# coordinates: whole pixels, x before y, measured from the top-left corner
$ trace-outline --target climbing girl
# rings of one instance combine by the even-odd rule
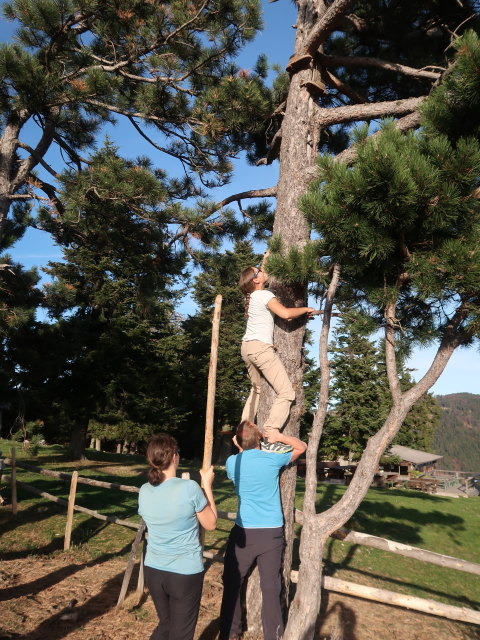
[[[245,312],[247,319],[246,331],[242,339],[241,353],[252,383],[252,388],[242,414],[241,421],[255,422],[261,390],[261,378],[264,377],[277,394],[263,428],[270,427],[280,430],[288,417],[291,405],[295,398],[295,393],[284,367],[273,346],[274,316],[289,320],[305,315],[309,317],[316,311],[310,307],[287,308],[280,303],[273,293],[264,288],[268,280],[268,275],[262,267],[247,267],[240,275],[239,285],[246,297]],[[271,443],[262,441],[262,449],[279,451],[285,447],[276,442]]]
[[[204,486],[204,492],[195,481],[177,478],[176,473],[180,458],[176,439],[166,434],[156,434],[149,442],[146,455],[149,466],[148,482],[141,487],[139,494],[139,513],[143,518],[148,528],[148,539],[145,560],[145,580],[160,620],[149,640],[193,640],[201,600],[204,572],[201,547],[198,530],[198,522],[207,530],[214,530],[217,522],[217,513],[212,490],[214,474],[213,467],[200,472]]]

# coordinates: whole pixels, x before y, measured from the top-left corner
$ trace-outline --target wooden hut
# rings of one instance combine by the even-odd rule
[[[401,460],[398,471],[399,475],[407,475],[412,471],[418,471],[424,473],[429,473],[435,469],[437,463],[443,456],[438,455],[415,449],[399,445],[393,445],[390,449],[388,454],[398,456]]]

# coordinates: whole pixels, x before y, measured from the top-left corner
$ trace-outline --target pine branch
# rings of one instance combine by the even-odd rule
[[[145,133],[141,128],[135,121],[133,117],[128,116],[128,118],[134,127],[141,136],[155,148],[164,153],[178,159],[185,165],[189,166],[193,168],[195,167],[194,163],[190,160],[188,156],[184,155],[180,156],[171,152],[165,147],[160,146],[156,143],[148,136]]]
[[[197,12],[191,19],[175,29],[165,38],[164,44],[168,44],[170,39],[171,39],[176,35],[184,30],[190,25],[197,20],[208,4],[209,0],[205,0],[200,7]]]
[[[17,146],[29,152],[31,156],[33,156],[37,162],[43,166],[53,177],[58,178],[60,174],[53,169],[43,158],[43,157],[38,154],[35,149],[17,139],[16,142]]]
[[[266,157],[260,159],[256,162],[256,166],[264,165],[268,165],[272,163],[276,159],[279,157],[281,145],[282,137],[282,128],[280,128],[275,134],[269,146]]]
[[[77,14],[72,16],[63,23],[62,24],[60,29],[51,37],[50,42],[45,51],[45,58],[46,68],[50,70],[49,59],[56,56],[58,52],[60,44],[67,34],[69,30],[74,28],[77,25],[83,25],[76,29],[77,35],[85,32],[89,30],[89,28],[85,23],[86,20],[95,17],[96,13],[94,11],[86,14]]]
[[[360,17],[355,14],[347,14],[342,17],[339,22],[339,27],[346,31],[350,30],[352,27],[358,32],[365,31],[368,27],[368,21]]]
[[[418,69],[395,63],[368,57],[333,56],[329,56],[322,54],[318,54],[321,63],[328,67],[345,67],[349,68],[362,67],[375,67],[409,76],[421,78],[426,78],[434,80],[438,80],[441,76],[441,72],[428,71],[426,68]]]
[[[139,112],[130,112],[126,110],[107,103],[102,102],[91,98],[88,98],[83,101],[92,105],[120,115],[123,115],[129,118],[134,117],[140,118],[147,121],[164,124],[168,121],[166,119],[156,116],[143,114]]]
[[[39,162],[39,158],[45,155],[54,138],[55,130],[55,124],[50,116],[44,126],[42,135],[37,145],[34,150],[34,154],[32,154],[22,161],[12,182],[12,190],[17,189],[27,178],[31,171]]]
[[[48,197],[40,196],[32,192],[30,192],[23,194],[9,194],[2,196],[5,198],[12,201],[17,200],[32,200],[47,201],[51,200]]]
[[[212,212],[216,211],[233,202],[238,202],[243,199],[254,198],[272,197],[276,197],[277,193],[277,186],[263,189],[251,190],[235,194],[226,198],[216,205],[215,209]]]
[[[342,81],[325,68],[322,74],[322,78],[331,86],[338,90],[341,93],[357,103],[365,103],[369,101],[366,96],[360,94],[347,84]]]
[[[61,215],[63,215],[65,211],[63,205],[57,196],[57,191],[55,187],[49,183],[48,183],[37,176],[29,176],[28,181],[34,186],[39,188],[47,195],[49,199]]]
[[[90,54],[92,58],[100,62],[100,64],[83,67],[77,71],[66,74],[63,78],[67,82],[83,76],[90,71],[101,70],[107,73],[113,73],[117,72],[122,76],[135,82],[154,84],[161,83],[171,86],[178,91],[194,97],[198,95],[198,92],[192,90],[181,86],[179,83],[183,81],[190,73],[180,77],[173,78],[166,76],[158,76],[150,77],[133,74],[124,70],[124,67],[139,62],[140,54],[135,61],[130,58],[114,64],[97,56]],[[150,52],[157,47],[150,47],[142,52],[142,56]],[[74,49],[79,53],[85,53],[80,49]],[[158,54],[166,56],[168,54]]]
[[[331,271],[331,279],[326,294],[322,325],[319,343],[319,362],[321,371],[320,388],[317,411],[315,413],[309,439],[307,453],[307,473],[305,481],[304,511],[311,515],[315,515],[315,501],[317,482],[316,462],[318,453],[318,449],[328,411],[329,399],[330,375],[331,365],[328,357],[329,337],[332,313],[336,294],[340,281],[341,268],[339,264],[333,264]]]
[[[387,375],[390,391],[394,405],[398,404],[401,399],[402,395],[398,377],[395,348],[395,329],[399,327],[395,317],[396,306],[395,302],[391,302],[386,305],[385,312],[385,318],[386,322],[385,331],[385,351]]]
[[[319,109],[316,115],[316,121],[317,125],[323,128],[330,125],[358,121],[364,121],[391,116],[406,114],[417,110],[420,105],[425,101],[425,97],[407,99],[355,105],[349,105],[341,107],[325,109]]]
[[[338,21],[354,3],[354,0],[335,0],[330,6],[321,19],[309,35],[303,50],[303,53],[312,55],[313,56],[329,34],[334,30],[337,25]]]
[[[91,163],[88,159],[84,158],[77,153],[70,145],[68,145],[58,133],[55,133],[54,140],[59,146],[63,150],[67,153],[71,161],[76,163],[79,170],[82,164],[90,165]]]
[[[404,132],[417,127],[420,125],[420,113],[417,111],[395,121],[395,125],[398,130]],[[353,145],[335,156],[335,160],[351,165],[356,160],[357,152],[355,145]],[[381,131],[377,131],[368,138],[373,138],[378,137],[381,133]]]

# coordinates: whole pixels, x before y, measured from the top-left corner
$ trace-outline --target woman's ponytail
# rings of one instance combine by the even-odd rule
[[[241,272],[239,280],[239,286],[242,291],[245,295],[245,300],[244,313],[245,317],[248,317],[248,311],[251,293],[255,290],[255,284],[253,281],[256,271],[255,267],[249,267]]]
[[[178,454],[178,448],[177,441],[171,435],[160,433],[152,437],[148,444],[146,455],[147,461],[150,467],[148,471],[148,482],[154,486],[161,484],[165,479],[164,471],[170,466],[175,455]]]

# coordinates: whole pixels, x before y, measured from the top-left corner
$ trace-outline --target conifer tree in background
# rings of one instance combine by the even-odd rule
[[[366,325],[362,318],[346,312],[342,316],[339,326],[335,330],[335,341],[331,348],[332,383],[330,396],[331,408],[326,419],[320,450],[325,460],[336,460],[339,456],[351,461],[361,453],[369,436],[376,432],[383,421],[388,411],[388,403],[385,374],[377,349],[369,338],[372,328],[370,322]]]
[[[262,83],[267,69],[261,58],[253,71],[244,74],[234,63],[243,46],[253,39],[261,24],[258,0],[206,0],[197,4],[184,0],[159,1],[131,0],[112,4],[101,1],[15,0],[2,6],[5,16],[20,26],[12,43],[0,45],[0,235],[9,233],[9,211],[15,202],[14,224],[29,223],[50,231],[61,244],[67,245],[75,234],[75,216],[71,217],[60,177],[63,160],[70,169],[70,198],[78,175],[77,200],[96,195],[87,179],[89,170],[101,157],[89,158],[108,128],[122,122],[131,128],[132,135],[149,144],[163,159],[156,176],[163,186],[159,202],[168,213],[161,221],[176,230],[162,239],[170,246],[181,244],[194,257],[191,241],[215,247],[218,238],[239,228],[227,208],[219,215],[205,199],[210,188],[227,183],[232,171],[231,159],[244,148],[246,135],[259,127],[263,116],[272,110],[270,95]],[[58,317],[68,309],[67,280],[63,291],[48,296],[48,304],[53,314],[58,303]],[[42,215],[29,219],[32,203],[43,204]],[[109,219],[112,197],[104,199],[104,221]],[[125,206],[134,210],[133,198],[119,190],[115,204],[121,193],[126,197]],[[183,177],[168,177],[166,172],[176,160],[176,171]],[[189,209],[179,205],[185,199],[196,200]],[[92,348],[90,338],[85,334],[82,348]],[[74,343],[80,348],[80,326]],[[83,385],[88,386],[89,378],[82,374]],[[37,381],[43,377],[38,370],[34,377]],[[40,331],[46,337],[50,331]]]
[[[35,321],[35,311],[42,298],[41,290],[36,287],[40,278],[36,269],[25,270],[20,263],[13,262],[8,250],[23,236],[25,229],[25,212],[22,207],[15,206],[11,217],[6,223],[3,237],[0,241],[0,397],[0,412],[5,414],[0,419],[0,429],[4,438],[10,429],[14,431],[23,426],[25,414],[22,402],[18,405],[18,397],[21,392],[21,379],[22,369],[16,356],[17,347],[24,331],[32,327]],[[4,422],[7,429],[2,430]]]
[[[48,211],[44,212],[45,224],[63,251],[64,262],[51,262],[45,270],[53,279],[46,289],[44,305],[56,323],[51,329],[58,335],[57,368],[55,376],[49,368],[49,393],[55,396],[54,410],[47,414],[54,425],[60,423],[58,412],[73,436],[72,451],[76,457],[82,454],[87,426],[91,423],[93,436],[136,441],[146,439],[155,428],[178,429],[182,423],[181,410],[169,399],[175,396],[181,374],[179,357],[182,335],[173,311],[178,294],[173,291],[173,284],[181,275],[186,263],[186,253],[178,250],[171,238],[170,224],[180,210],[163,206],[167,191],[164,181],[154,173],[146,162],[127,162],[120,158],[114,147],[107,145],[92,157],[88,170],[66,172],[62,179],[62,196],[65,206],[61,224],[51,223]]]
[[[383,343],[377,344],[371,341],[370,336],[377,326],[362,313],[355,314],[351,309],[344,312],[334,332],[335,341],[330,348],[332,377],[330,397],[331,407],[326,419],[320,446],[320,452],[324,460],[335,460],[340,457],[353,461],[360,457],[370,436],[376,433],[387,417],[392,402],[388,382]],[[412,407],[393,443],[427,451],[431,446],[434,433],[439,424],[440,409],[432,394],[427,393]],[[415,384],[405,366],[405,355],[396,351],[397,369],[402,391],[406,391]]]

